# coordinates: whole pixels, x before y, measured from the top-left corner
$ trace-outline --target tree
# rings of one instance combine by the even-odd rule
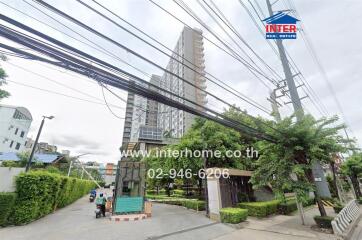
[[[341,169],[342,174],[351,178],[352,184],[356,194],[357,199],[358,198],[362,197],[361,192],[359,185],[358,177],[362,174],[362,153],[360,152],[354,152],[347,160],[342,164]]]
[[[169,173],[170,169],[175,169],[177,173],[181,170],[191,169],[193,174],[191,178],[183,180],[193,183],[199,183],[199,188],[201,191],[202,183],[197,174],[200,169],[214,167],[226,167],[242,169],[248,169],[249,162],[244,156],[240,157],[234,156],[227,156],[226,151],[234,152],[235,151],[246,152],[246,145],[242,145],[242,137],[237,131],[223,126],[217,123],[200,118],[196,118],[195,122],[189,130],[180,140],[179,144],[170,145],[163,148],[163,152],[170,152],[174,151],[184,154],[177,156],[157,156],[154,154],[145,159],[149,168],[154,170],[161,169],[163,173]],[[169,176],[162,176],[162,178],[157,180],[149,180],[148,184],[150,185],[157,186],[157,184],[166,185],[174,180]],[[197,152],[201,152],[201,156],[194,154]],[[220,152],[219,156],[216,156],[216,152]],[[185,153],[193,153],[188,155]],[[202,156],[203,153],[205,157]]]
[[[287,189],[296,192],[298,197],[301,201],[305,201],[308,192],[314,191],[316,199],[321,216],[326,216],[326,212],[320,198],[315,189],[315,185],[312,170],[312,166],[315,161],[319,161],[323,163],[329,163],[334,154],[346,151],[345,143],[349,141],[343,139],[338,133],[340,129],[344,129],[344,125],[332,126],[338,119],[337,117],[327,118],[316,120],[310,115],[306,115],[299,121],[295,121],[294,115],[284,119],[278,123],[273,123],[273,128],[266,129],[268,133],[276,140],[276,143],[261,141],[258,142],[259,148],[261,155],[257,162],[257,167],[252,177],[251,181],[255,187],[266,186],[264,185],[271,184],[281,192]]]
[[[6,73],[3,68],[0,67],[0,87],[5,84],[6,84],[6,77],[7,77]],[[2,89],[0,89],[0,102],[1,100],[1,99],[6,98],[10,96],[10,93]],[[5,56],[0,54],[0,59],[4,61],[6,60],[6,57]]]

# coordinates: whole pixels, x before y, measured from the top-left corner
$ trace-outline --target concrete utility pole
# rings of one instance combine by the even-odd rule
[[[296,114],[297,119],[300,120],[300,119],[303,115],[304,114],[301,102],[298,92],[297,88],[294,81],[292,72],[290,68],[289,64],[283,44],[281,39],[276,39],[276,43],[280,57],[282,64],[283,69],[285,76],[285,80],[286,80],[294,110]],[[266,0],[267,5],[269,13],[270,16],[274,15],[273,13],[272,6],[270,2],[270,0]]]
[[[283,44],[281,39],[276,39],[276,43],[279,53],[283,69],[285,75],[285,79],[290,94],[291,100],[296,117],[298,121],[303,117],[304,113],[303,108],[301,103],[301,99],[299,96],[297,88],[294,81],[293,76],[286,54]],[[313,164],[313,173],[317,190],[318,196],[330,196],[330,192],[324,176],[323,170],[319,162]],[[304,213],[302,204],[297,201],[298,208],[301,215],[301,219],[304,226],[305,220]],[[272,7],[270,0],[266,0],[268,11],[270,16],[274,15]],[[318,181],[315,180],[318,179]]]
[[[39,140],[45,120],[45,118],[49,119],[50,120],[54,118],[54,116],[43,116],[43,120],[42,118],[41,124],[38,131],[34,144],[30,155],[26,166],[25,172],[29,171],[34,154]]]

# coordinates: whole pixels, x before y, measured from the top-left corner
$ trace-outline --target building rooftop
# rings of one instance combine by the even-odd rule
[[[6,108],[10,108],[15,109],[24,115],[30,120],[33,120],[32,116],[30,112],[27,108],[19,106],[14,106],[10,105],[0,104],[0,108],[2,107]]]

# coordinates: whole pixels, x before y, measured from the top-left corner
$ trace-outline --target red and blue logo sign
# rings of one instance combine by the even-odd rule
[[[264,21],[266,22],[265,29],[266,27],[266,39],[296,39],[297,37],[297,24],[296,24],[299,20],[287,14],[282,12],[278,12],[278,13],[274,15],[263,20]]]

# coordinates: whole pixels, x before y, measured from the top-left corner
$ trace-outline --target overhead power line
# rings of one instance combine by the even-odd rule
[[[216,99],[231,108],[238,110],[235,106],[225,101],[219,97],[214,94],[211,93],[193,83],[178,75],[170,71],[151,60],[132,50],[124,45],[105,35],[87,25],[80,21],[70,16],[64,12],[43,1],[39,0],[36,0],[36,2],[42,5],[57,14],[65,18],[87,30],[106,40],[119,47],[122,48],[130,53],[135,56],[152,65],[177,78],[187,84],[199,90]]]
[[[48,46],[36,39],[32,39],[25,35],[17,32],[2,25],[0,27],[0,35],[43,54],[47,55],[50,59],[43,58],[0,43],[0,47],[7,49],[19,54],[23,54],[28,56],[35,60],[42,61],[82,74],[107,84],[130,91],[165,104],[206,118],[220,123],[252,136],[270,141],[274,141],[268,135],[244,124],[242,122],[236,121],[203,106],[198,106],[204,109],[204,111],[197,110],[197,109],[179,102],[159,93],[135,84],[124,78],[90,64],[82,61],[56,49],[54,47]],[[19,26],[21,25],[13,20],[0,15],[2,19]],[[61,45],[70,51],[71,47],[64,44]],[[103,64],[101,60],[97,60],[97,65],[103,66]],[[83,53],[83,57],[92,57],[89,55]],[[171,95],[175,95],[171,92],[167,93]]]
[[[134,36],[140,40],[151,46],[164,54],[174,60],[181,64],[187,68],[190,69],[199,75],[203,75],[201,72],[197,71],[198,66],[184,57],[163,44],[158,40],[146,33],[115,13],[98,2],[94,0],[91,0],[112,15],[123,22],[130,26],[149,38],[169,51],[173,54],[177,56],[178,58],[173,57],[173,55],[168,54],[151,44],[147,41],[117,23],[103,14],[93,8],[87,4],[86,4],[79,0],[76,0],[88,8],[110,21],[118,27]],[[209,80],[218,86],[222,88],[237,97],[257,108],[269,114],[270,111],[266,108],[250,98],[230,86],[207,71],[203,71],[208,75],[217,81],[217,83],[210,79],[206,76],[203,77],[208,80]],[[178,59],[179,57],[188,63],[186,64]],[[188,65],[189,64],[193,67],[192,68]],[[220,86],[221,83],[224,86]],[[228,89],[224,88],[227,87]]]

